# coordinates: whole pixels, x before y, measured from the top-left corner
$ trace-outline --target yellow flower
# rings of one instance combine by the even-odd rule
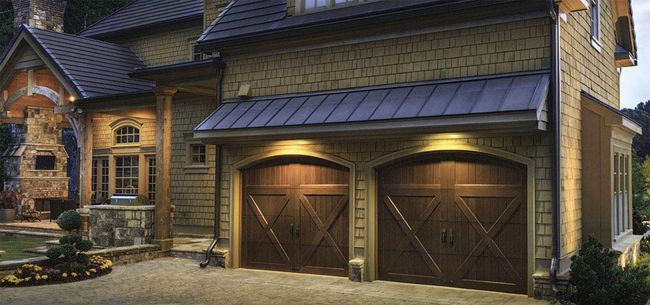
[[[41,278],[42,277],[38,274],[35,276],[36,280],[40,280]]]
[[[90,276],[90,272],[86,271],[85,274],[88,276]]]
[[[71,273],[72,277],[77,277],[77,273],[73,272]]]
[[[63,273],[62,276],[65,278],[67,278],[68,274],[67,273]]]
[[[50,277],[47,275],[43,275],[41,278],[45,280],[46,280]]]

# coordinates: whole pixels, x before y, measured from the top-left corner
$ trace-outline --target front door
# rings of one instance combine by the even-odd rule
[[[440,154],[432,156],[419,157],[379,170],[378,226],[379,272],[380,279],[519,293],[526,293],[527,283],[526,171],[521,165],[473,154]]]
[[[245,170],[243,174],[242,245],[242,261],[244,267],[285,271],[335,275],[347,275],[349,252],[348,170],[343,167],[319,160],[303,158],[284,158],[272,160]]]

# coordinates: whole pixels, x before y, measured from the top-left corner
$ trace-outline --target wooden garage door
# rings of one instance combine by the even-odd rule
[[[348,169],[321,160],[288,158],[274,159],[244,171],[243,176],[242,249],[242,261],[244,267],[276,270],[347,276],[349,253]]]
[[[378,229],[379,279],[518,293],[527,293],[527,253],[526,172],[524,167],[512,163],[473,154],[438,154],[400,162],[379,171]]]

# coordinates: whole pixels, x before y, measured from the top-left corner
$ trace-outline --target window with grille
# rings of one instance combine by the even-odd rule
[[[133,126],[128,125],[118,128],[115,132],[115,144],[131,144],[140,142],[140,129]]]
[[[613,169],[613,214],[614,222],[613,233],[615,238],[632,229],[631,223],[630,180],[631,162],[629,154],[620,152],[614,152]]]
[[[207,160],[206,149],[206,145],[202,144],[190,144],[190,164],[193,165],[205,165]]]
[[[115,193],[120,194],[138,194],[139,186],[139,156],[122,156],[114,158],[116,162],[115,167]]]
[[[155,202],[156,196],[156,161],[155,156],[149,156],[151,157],[147,157],[148,169],[148,198],[152,204]]]
[[[92,161],[92,200],[95,202],[99,200],[103,201],[109,198],[109,192],[108,188],[109,182],[109,165],[108,158],[94,158]]]

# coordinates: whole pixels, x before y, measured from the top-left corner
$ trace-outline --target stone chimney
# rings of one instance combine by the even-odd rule
[[[64,14],[67,1],[65,0],[12,0],[14,11],[14,22],[16,27],[23,23],[35,28],[50,30],[59,32],[63,32],[64,28]]]

